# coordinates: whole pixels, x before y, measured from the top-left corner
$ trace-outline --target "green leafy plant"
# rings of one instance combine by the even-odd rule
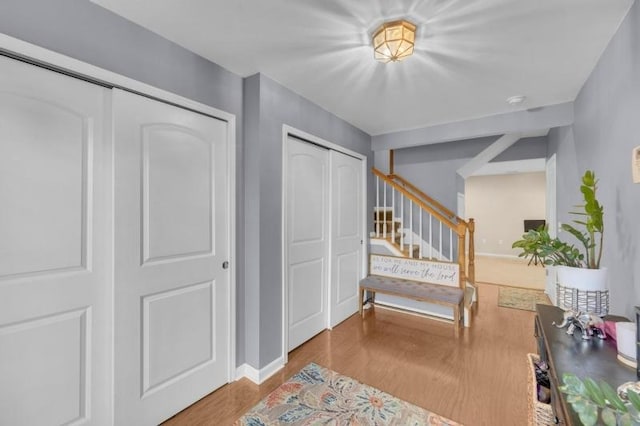
[[[561,228],[576,238],[584,248],[584,252],[572,245],[550,236],[547,227],[543,226],[525,233],[520,240],[514,242],[511,247],[523,250],[518,256],[529,259],[529,263],[557,266],[561,265],[573,267],[599,269],[602,255],[604,227],[603,216],[603,207],[596,198],[597,182],[593,171],[587,170],[582,178],[580,189],[583,196],[584,204],[576,206],[582,211],[573,211],[569,213],[578,217],[573,224],[583,227],[583,231],[570,224],[562,224]]]
[[[600,419],[605,426],[630,426],[639,424],[640,420],[640,396],[632,390],[627,391],[628,402],[623,401],[608,383],[601,381],[597,383],[592,378],[586,377],[582,380],[573,374],[565,373],[563,377],[563,385],[559,387],[560,391],[567,394],[567,401],[578,415],[583,425],[590,426],[597,424]]]

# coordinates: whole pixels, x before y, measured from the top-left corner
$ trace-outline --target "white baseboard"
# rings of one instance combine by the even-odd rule
[[[517,259],[520,257],[516,255],[504,254],[487,253],[481,252],[476,252],[475,254],[476,256],[480,255],[481,256],[491,257],[506,258]]]
[[[395,310],[399,310],[405,313],[419,315],[426,315],[434,319],[441,320],[453,320],[453,315],[449,315],[430,311],[429,310],[406,306],[386,301],[378,301],[374,304],[385,309]]]
[[[236,369],[236,380],[245,377],[255,383],[261,384],[285,366],[284,359],[281,357],[259,370],[246,363],[243,364]]]

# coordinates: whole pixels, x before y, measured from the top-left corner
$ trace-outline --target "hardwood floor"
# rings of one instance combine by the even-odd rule
[[[252,406],[309,362],[314,362],[468,426],[495,425],[527,425],[526,353],[536,351],[533,334],[534,312],[497,307],[497,285],[479,284],[479,303],[472,329],[465,329],[458,340],[454,339],[452,325],[417,316],[378,308],[368,312],[363,320],[356,314],[330,331],[325,331],[289,354],[289,362],[281,371],[259,386],[245,379],[229,384],[207,396],[167,421],[165,425],[222,425],[231,424]]]

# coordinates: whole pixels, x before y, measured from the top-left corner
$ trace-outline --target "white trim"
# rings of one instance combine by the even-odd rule
[[[281,150],[282,152],[282,168],[281,172],[282,176],[281,189],[282,198],[281,213],[281,251],[282,259],[281,268],[282,282],[281,286],[282,292],[281,304],[282,308],[282,317],[281,330],[282,341],[281,356],[285,365],[288,361],[288,284],[288,267],[287,238],[288,234],[287,229],[287,220],[286,222],[288,204],[287,189],[288,154],[287,149],[288,132],[286,126],[283,126],[283,130]]]
[[[367,157],[364,155],[357,152],[315,136],[286,124],[283,124],[283,141],[290,135],[297,138],[305,140],[314,144],[319,145],[328,149],[340,152],[353,157],[366,161]]]
[[[327,170],[328,179],[327,186],[327,195],[328,205],[326,223],[327,221],[327,235],[326,258],[327,266],[326,270],[327,276],[325,281],[326,291],[324,296],[325,298],[326,309],[325,322],[325,329],[331,330],[332,306],[332,284],[333,270],[334,266],[332,261],[333,257],[333,246],[332,242],[334,223],[333,211],[334,207],[333,199],[334,197],[333,190],[334,178],[332,174],[333,170],[333,164],[334,158],[329,150]]]
[[[228,296],[229,310],[228,335],[229,340],[228,365],[228,382],[233,381],[233,374],[236,368],[236,300],[237,274],[235,250],[236,250],[236,203],[237,199],[236,176],[236,139],[235,116],[232,116],[228,123],[228,151],[227,155],[228,167],[228,214],[230,215],[228,220],[230,233],[228,245],[229,277],[229,292]]]
[[[441,314],[418,308],[405,306],[403,305],[385,301],[376,301],[375,303],[376,307],[380,307],[384,309],[398,311],[417,316],[427,316],[434,319],[444,322],[448,322],[453,320],[453,312],[451,315],[445,314]],[[435,306],[441,306],[440,304]]]
[[[4,34],[0,34],[0,50],[34,61],[35,63],[67,71],[72,75],[104,82],[115,87],[145,95],[185,108],[205,114],[228,122],[228,148],[229,196],[229,222],[231,231],[229,236],[230,290],[228,295],[229,311],[229,362],[227,376],[229,383],[235,372],[236,362],[235,357],[236,335],[236,309],[235,290],[236,286],[235,257],[236,238],[235,225],[235,207],[237,198],[235,177],[236,173],[236,158],[235,115],[173,93],[87,63]]]
[[[368,248],[365,242],[367,238],[367,194],[368,190],[367,179],[367,156],[357,152],[315,136],[283,123],[282,132],[282,178],[281,189],[282,193],[281,218],[281,243],[282,263],[281,267],[282,279],[282,325],[281,329],[282,337],[282,352],[280,357],[285,365],[288,361],[288,309],[287,266],[288,262],[287,247],[287,226],[286,221],[287,197],[287,153],[286,146],[289,135],[350,156],[362,160],[362,166],[362,245],[361,278],[366,277],[368,270]],[[330,269],[327,273],[327,280],[330,280]],[[327,256],[331,256],[329,243]],[[328,314],[327,319],[327,329],[330,323]],[[327,303],[329,306],[329,300],[327,296]],[[326,283],[330,289],[329,282]]]
[[[238,367],[236,371],[236,381],[242,378],[246,378],[259,385],[261,384],[284,367],[285,363],[284,358],[280,357],[259,370],[245,363]]]
[[[557,156],[555,153],[546,161],[545,168],[545,178],[546,222],[549,234],[552,238],[557,236],[559,230],[557,212]],[[547,267],[545,279],[545,291],[554,305],[557,305],[557,294],[556,290],[557,276],[557,271],[555,267]]]

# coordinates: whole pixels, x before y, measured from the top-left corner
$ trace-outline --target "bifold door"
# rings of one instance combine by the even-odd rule
[[[225,267],[230,239],[228,150],[229,126],[227,122],[119,90],[113,90],[15,60],[0,56],[0,425],[116,424],[121,425],[155,425],[229,381],[229,271]]]
[[[329,326],[333,327],[358,311],[358,283],[362,275],[363,225],[363,179],[362,160],[332,150],[330,154],[331,174],[331,235],[329,301]]]
[[[287,181],[286,244],[288,264],[286,273],[288,284],[288,350],[292,350],[327,327],[327,295],[329,224],[329,150],[289,136],[287,143]]]
[[[357,311],[357,288],[362,268],[362,160],[300,140],[290,136],[286,144],[286,177],[285,246],[287,263],[285,277],[287,289],[288,351],[293,349],[325,329],[334,326]]]
[[[111,400],[110,367],[111,247],[108,227],[110,207],[108,195],[109,162],[108,113],[108,90],[79,80],[0,56],[0,425],[53,425],[83,423],[109,424]]]
[[[116,422],[120,424],[154,424],[169,417],[228,381],[229,278],[223,264],[228,258],[229,220],[228,216],[227,123],[216,119],[118,90],[114,90],[115,192],[115,368]]]

